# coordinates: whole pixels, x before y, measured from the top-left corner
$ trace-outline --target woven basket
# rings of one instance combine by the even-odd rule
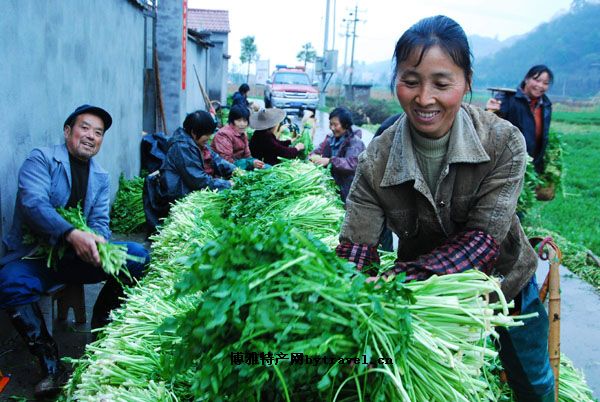
[[[536,191],[536,196],[537,200],[542,201],[549,201],[555,198],[555,188],[554,184],[549,185],[551,186],[545,187],[538,186],[535,191]]]

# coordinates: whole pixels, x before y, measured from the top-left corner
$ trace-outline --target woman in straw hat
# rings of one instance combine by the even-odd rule
[[[250,115],[250,125],[255,131],[250,141],[250,149],[252,156],[270,165],[274,165],[280,163],[279,158],[292,159],[298,157],[299,152],[304,149],[304,144],[299,143],[292,147],[290,140],[282,141],[277,139],[275,135],[280,124],[286,114],[283,110],[274,108],[270,109],[263,109]]]

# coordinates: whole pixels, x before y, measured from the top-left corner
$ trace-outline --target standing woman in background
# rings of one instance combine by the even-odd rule
[[[346,212],[336,253],[341,257],[355,263],[359,270],[368,270],[379,261],[377,246],[384,222],[399,236],[397,259],[392,270],[382,275],[390,278],[403,273],[407,281],[424,280],[434,275],[444,275],[475,269],[500,278],[502,291],[508,300],[515,300],[515,311],[525,314],[538,313],[537,317],[526,319],[521,327],[499,328],[499,354],[517,401],[554,401],[554,377],[550,366],[548,350],[548,316],[539,298],[535,276],[537,258],[525,235],[515,212],[523,181],[527,156],[523,136],[513,125],[493,114],[461,102],[471,90],[472,74],[471,52],[464,30],[453,20],[443,15],[421,20],[406,31],[397,42],[394,54],[395,64],[393,86],[405,114],[369,144],[368,149],[360,156],[355,178],[346,201]]]
[[[500,99],[490,98],[486,105],[486,109],[495,113],[509,121],[519,129],[525,138],[527,153],[533,158],[533,162],[536,172],[540,174],[544,172],[544,156],[548,141],[548,136],[552,111],[552,104],[546,94],[554,79],[552,71],[546,65],[535,65],[528,71],[515,94],[507,94]]]

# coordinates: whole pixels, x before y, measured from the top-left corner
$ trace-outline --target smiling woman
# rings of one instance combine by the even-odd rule
[[[412,52],[408,59],[398,65],[398,82],[396,86],[396,91],[399,102],[420,135],[434,139],[440,138],[448,133],[461,106],[463,97],[470,87],[470,82],[466,81],[461,68],[455,64],[439,46],[434,46],[424,52]]]
[[[377,245],[384,223],[399,237],[398,257],[392,270],[381,274],[388,279],[397,276],[406,280],[423,280],[435,275],[444,275],[475,269],[503,278],[502,289],[507,299],[514,299],[521,313],[538,313],[538,318],[528,320],[526,325],[514,330],[499,330],[500,356],[517,401],[537,401],[554,400],[554,383],[547,350],[548,318],[537,296],[537,285],[533,276],[537,266],[536,256],[523,232],[515,212],[524,174],[527,154],[522,136],[514,126],[493,114],[462,102],[463,97],[470,89],[472,73],[470,48],[463,29],[453,20],[443,15],[421,20],[406,31],[397,42],[394,53],[396,74],[392,85],[406,114],[374,140],[360,157],[356,175],[346,202],[346,214],[337,251],[338,255],[355,263],[360,270],[373,270],[379,260]],[[380,276],[369,279],[376,282]]]
[[[486,109],[494,112],[509,121],[521,131],[525,139],[528,154],[532,157],[535,170],[540,174],[544,172],[544,156],[549,139],[549,130],[552,112],[552,104],[546,93],[552,84],[554,76],[551,70],[546,65],[535,65],[529,69],[515,93],[507,94],[500,100],[492,98],[486,103]]]

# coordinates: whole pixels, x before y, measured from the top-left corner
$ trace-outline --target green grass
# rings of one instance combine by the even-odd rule
[[[552,117],[552,122],[553,126],[556,122],[563,123],[581,125],[600,125],[600,106],[588,107],[572,107],[561,105],[557,105],[554,109]]]
[[[562,133],[564,170],[562,180],[562,188],[558,191],[554,200],[547,202],[537,202],[525,218],[525,224],[528,235],[552,235],[563,252],[563,264],[599,289],[600,289],[600,267],[596,267],[586,260],[586,249],[590,250],[596,255],[600,254],[600,125],[582,124],[570,124],[563,121],[552,125],[552,129]],[[567,119],[577,120],[576,115]]]
[[[598,233],[600,225],[600,126],[588,126],[588,131],[582,131],[580,127],[574,127],[573,134],[568,125],[564,125],[561,132],[564,145],[564,160],[563,187],[557,194],[555,199],[549,202],[538,202],[527,218],[527,223],[545,227],[550,230],[555,231],[573,241],[584,245],[596,254],[600,254],[600,237]]]
[[[573,124],[584,125],[600,125],[600,112],[593,113],[587,112],[563,112],[560,111],[553,113],[553,121],[557,122],[561,122]]]

